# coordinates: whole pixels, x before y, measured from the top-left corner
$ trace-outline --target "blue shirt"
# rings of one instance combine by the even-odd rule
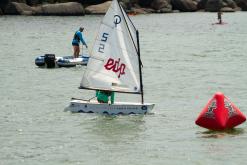
[[[78,31],[76,31],[73,38],[72,43],[73,44],[78,44],[79,46],[80,42],[81,41],[83,45],[86,45],[86,43],[82,32]]]

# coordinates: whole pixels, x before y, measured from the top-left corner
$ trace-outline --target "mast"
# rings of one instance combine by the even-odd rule
[[[137,54],[138,52],[139,65],[139,69],[140,75],[139,73],[140,77],[140,83],[141,93],[142,105],[144,102],[144,94],[143,89],[142,74],[142,69],[141,65],[140,52],[139,37],[139,32],[140,31],[136,30],[137,42],[137,48],[138,50]]]

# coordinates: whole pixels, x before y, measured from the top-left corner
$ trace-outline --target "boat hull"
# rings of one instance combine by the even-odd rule
[[[70,111],[74,113],[80,113],[78,112],[85,113],[96,113],[113,115],[117,115],[121,114],[125,115],[132,114],[143,114],[150,113],[154,106],[154,104],[148,103],[141,104],[141,103],[121,102],[117,102],[113,104],[101,103],[96,102],[98,101],[89,101],[83,100],[75,99],[70,102],[69,106],[65,108],[65,111]]]
[[[77,65],[87,65],[89,57],[86,55],[82,55],[84,56],[80,56],[77,58],[73,58],[73,56],[56,57],[55,56],[55,60],[51,63],[55,63],[50,68],[59,67],[75,67]],[[48,66],[45,60],[45,56],[43,54],[42,56],[38,56],[35,60],[35,64],[40,67],[47,67],[48,69]]]
[[[72,67],[78,65],[87,65],[88,61],[88,57],[82,56],[81,56],[78,58],[74,58],[71,56],[65,56],[67,57],[63,57],[57,60],[57,62],[56,62],[59,67]]]

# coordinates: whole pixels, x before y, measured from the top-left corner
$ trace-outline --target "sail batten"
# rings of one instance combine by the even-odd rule
[[[96,38],[86,70],[84,73],[80,86],[80,88],[86,89],[115,91],[118,92],[139,94],[142,93],[140,82],[139,58],[136,31],[136,29],[130,19],[125,12],[117,0],[113,0],[111,5],[101,23],[98,34]]]
[[[133,55],[137,55],[136,51],[132,51],[127,49],[125,49],[122,47],[120,47],[120,48],[125,51],[129,53],[129,54],[135,56]],[[120,46],[118,46],[113,43],[109,44],[112,46],[110,47],[118,47]],[[101,39],[97,39],[95,40],[99,42],[100,40]],[[104,45],[109,45],[107,44],[106,44]],[[93,55],[92,55],[90,56],[95,56]]]

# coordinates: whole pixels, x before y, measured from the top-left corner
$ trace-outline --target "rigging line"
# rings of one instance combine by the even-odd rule
[[[72,97],[71,100],[76,100],[89,101],[97,97],[98,96],[95,96],[91,98],[86,100],[87,99],[81,99]]]
[[[124,19],[124,21],[128,30],[130,36],[136,51],[138,54],[138,50],[136,46],[132,35],[131,34],[130,30],[127,23],[126,19],[124,15],[124,12],[120,5],[118,1],[117,2],[119,7]],[[135,30],[136,30],[136,29],[135,28]]]
[[[126,15],[128,19],[131,23],[134,28],[134,30],[138,31],[137,30],[137,29],[134,25],[132,21],[126,12]],[[124,10],[123,8],[122,10]],[[121,8],[122,8],[122,7],[121,6]]]

